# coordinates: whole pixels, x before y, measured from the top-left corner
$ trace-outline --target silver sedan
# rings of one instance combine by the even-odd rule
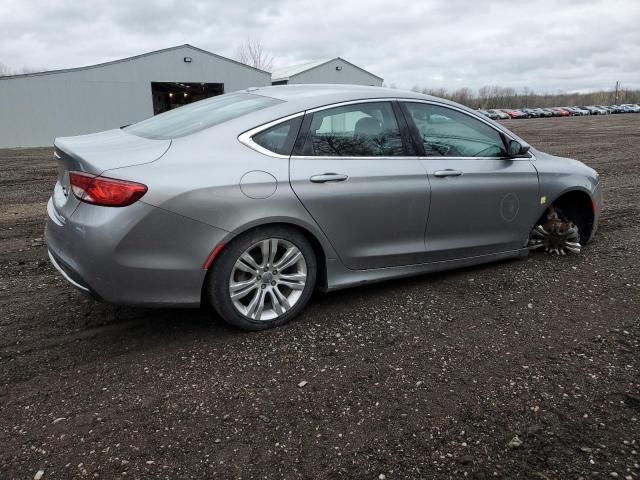
[[[598,173],[578,161],[543,154],[501,125],[466,107],[430,96],[381,88],[338,85],[253,88],[204,100],[120,129],[76,137],[58,138],[54,145],[60,173],[48,206],[46,238],[51,261],[67,280],[79,289],[110,303],[146,306],[199,306],[209,302],[224,320],[242,329],[257,330],[285,324],[302,310],[316,288],[328,291],[383,280],[519,257],[537,249],[561,255],[579,252],[596,231],[601,200]]]

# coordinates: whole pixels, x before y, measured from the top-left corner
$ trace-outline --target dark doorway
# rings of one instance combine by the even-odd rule
[[[153,102],[154,115],[197,101],[224,93],[224,84],[220,83],[203,83],[161,82],[152,82],[151,86]]]

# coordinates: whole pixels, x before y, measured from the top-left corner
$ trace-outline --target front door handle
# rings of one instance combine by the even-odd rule
[[[312,183],[341,182],[347,180],[349,176],[335,173],[325,173],[323,174],[315,175],[309,178]]]
[[[448,177],[461,176],[463,172],[458,170],[450,169],[447,169],[443,170],[439,170],[434,172],[434,176],[437,177]]]

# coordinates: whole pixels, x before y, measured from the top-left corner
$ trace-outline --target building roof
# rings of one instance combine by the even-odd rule
[[[135,60],[145,57],[180,49],[185,47],[205,54],[255,70],[262,73],[269,74],[268,72],[229,58],[199,48],[189,44],[184,44],[149,52],[129,57],[87,66],[64,69],[52,70],[40,72],[29,73],[5,76],[0,76],[0,80],[7,79],[28,77],[78,71],[87,70]]]
[[[351,63],[339,57],[329,59],[325,59],[312,62],[285,67],[276,70],[272,72],[272,82],[284,81],[288,80],[292,77],[316,68],[336,60],[339,60],[378,79],[383,80],[382,78]]]

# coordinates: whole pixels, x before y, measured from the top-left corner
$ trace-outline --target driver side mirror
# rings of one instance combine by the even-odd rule
[[[507,152],[508,158],[515,158],[520,157],[527,154],[530,148],[530,146],[526,144],[522,144],[515,140],[510,140],[508,144]]]

